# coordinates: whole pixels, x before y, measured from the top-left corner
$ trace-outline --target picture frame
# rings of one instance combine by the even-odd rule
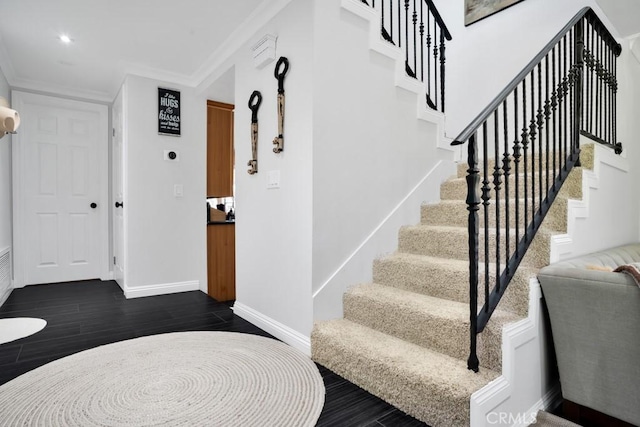
[[[464,23],[466,27],[485,18],[520,2],[524,0],[465,0],[464,15]]]
[[[162,135],[180,136],[181,132],[180,99],[180,91],[158,87],[158,133]]]

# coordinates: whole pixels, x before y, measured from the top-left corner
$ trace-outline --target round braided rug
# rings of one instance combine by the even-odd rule
[[[314,426],[323,407],[325,393],[323,381],[314,363],[305,355],[279,341],[254,335],[224,332],[183,332],[144,337],[94,348],[51,362],[0,386],[0,426],[219,426]]]

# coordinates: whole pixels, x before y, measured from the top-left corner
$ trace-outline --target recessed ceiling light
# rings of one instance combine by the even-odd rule
[[[71,43],[72,40],[71,39],[69,36],[63,34],[59,36],[60,41],[61,41],[66,44]]]

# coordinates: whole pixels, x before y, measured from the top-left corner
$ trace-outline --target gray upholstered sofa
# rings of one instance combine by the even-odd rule
[[[563,398],[636,425],[640,425],[640,288],[632,276],[628,274],[594,270],[595,266],[616,268],[621,265],[640,263],[640,243],[619,247],[551,265],[542,269],[538,276],[548,308],[559,371]]]

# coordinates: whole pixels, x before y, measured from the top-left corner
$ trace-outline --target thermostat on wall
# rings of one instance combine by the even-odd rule
[[[164,150],[164,159],[170,161],[179,161],[179,156],[177,151],[171,150]]]

